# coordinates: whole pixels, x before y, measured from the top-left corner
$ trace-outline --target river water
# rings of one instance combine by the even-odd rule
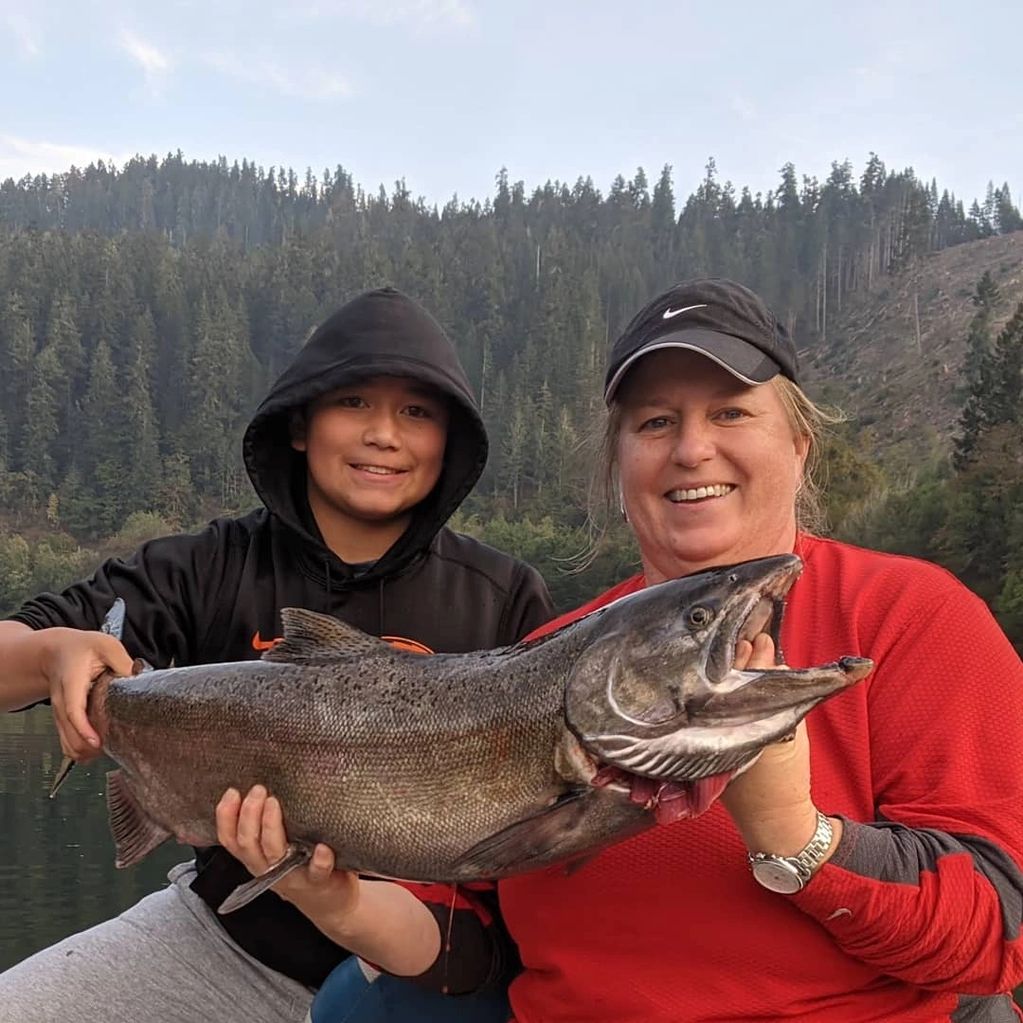
[[[17,714],[0,714],[0,972],[43,947],[113,915],[165,883],[166,871],[175,863],[190,858],[190,850],[169,841],[140,864],[124,870],[114,869],[114,845],[108,829],[105,799],[105,773],[114,766],[104,758],[74,769],[53,801],[47,798],[50,783],[61,762],[61,752],[48,707]]]

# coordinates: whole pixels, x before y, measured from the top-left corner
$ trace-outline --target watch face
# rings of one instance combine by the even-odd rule
[[[797,871],[791,864],[779,858],[758,860],[752,866],[752,871],[756,880],[764,887],[771,891],[783,894],[792,894],[801,890],[803,883]]]

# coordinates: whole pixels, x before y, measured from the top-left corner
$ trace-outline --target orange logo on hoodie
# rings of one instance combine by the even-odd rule
[[[405,652],[427,655],[435,652],[425,645],[415,640],[394,636],[384,636],[380,639]],[[258,652],[262,652],[272,649],[282,641],[283,637],[266,640],[262,639],[258,629],[252,639],[252,648]]]

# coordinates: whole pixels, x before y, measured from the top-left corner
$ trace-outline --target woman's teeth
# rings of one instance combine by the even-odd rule
[[[673,490],[667,494],[668,499],[676,503],[704,499],[710,497],[723,497],[735,489],[734,485],[726,484],[710,485],[697,488]]]

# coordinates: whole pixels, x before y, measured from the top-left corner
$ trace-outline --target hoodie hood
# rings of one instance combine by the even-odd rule
[[[412,519],[403,536],[358,579],[362,583],[396,574],[422,554],[477,481],[487,461],[488,441],[476,401],[451,341],[433,317],[416,302],[391,287],[365,292],[344,305],[317,327],[288,368],[282,373],[256,412],[243,438],[243,457],[252,484],[267,509],[315,548],[326,573],[340,582],[352,573],[324,544],[307,503],[305,455],[292,449],[288,415],[324,394],[358,379],[381,375],[409,377],[432,386],[449,398],[451,412],[442,473],[432,492],[414,509]]]

